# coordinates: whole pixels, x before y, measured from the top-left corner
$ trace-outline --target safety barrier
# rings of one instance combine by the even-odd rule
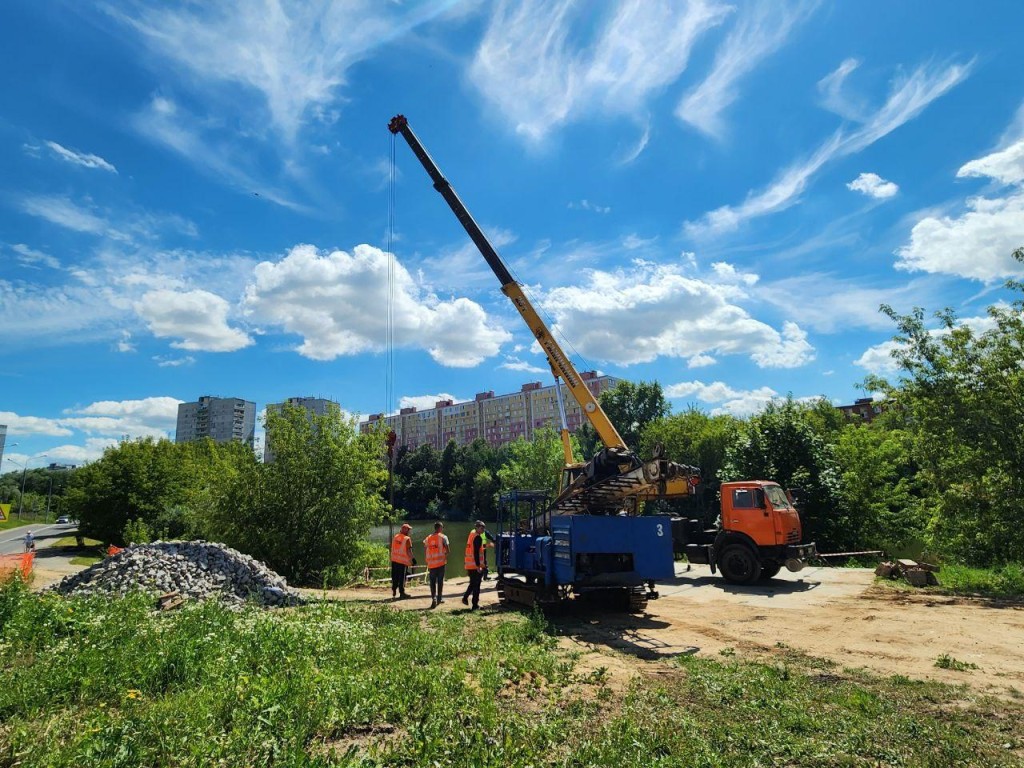
[[[119,547],[112,545],[107,546],[106,554],[108,557],[112,557],[122,552],[124,548]]]
[[[388,567],[366,567],[363,571],[363,582],[370,584],[390,584],[390,577],[391,569],[389,565]],[[406,578],[407,582],[418,580],[425,581],[428,574],[425,564],[407,567]],[[388,574],[384,577],[375,577],[374,572],[382,572]]]
[[[28,552],[22,554],[4,555],[0,555],[0,583],[3,583],[19,574],[24,581],[27,581],[32,571],[35,552]]]

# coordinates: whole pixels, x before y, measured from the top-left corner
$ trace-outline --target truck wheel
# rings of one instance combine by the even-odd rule
[[[724,548],[718,558],[718,564],[724,579],[732,584],[753,584],[761,574],[761,565],[750,548],[741,544],[734,544]]]
[[[771,579],[777,575],[781,568],[781,563],[773,561],[762,563],[762,567],[760,577],[761,580],[766,581]]]

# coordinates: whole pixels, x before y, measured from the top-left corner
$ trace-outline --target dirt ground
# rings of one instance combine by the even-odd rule
[[[688,653],[721,658],[720,652],[729,648],[737,657],[766,658],[789,649],[833,661],[842,668],[861,668],[883,675],[901,674],[913,678],[968,685],[976,691],[1014,698],[1024,695],[1024,605],[897,590],[882,584],[876,585],[871,569],[811,568],[794,575],[786,572],[761,587],[735,587],[710,574],[706,566],[695,566],[689,573],[680,565],[675,581],[660,586],[661,599],[651,602],[645,615],[574,610],[551,618],[564,635],[563,645],[584,651],[583,666],[605,666],[618,678],[629,671],[629,656],[652,660]],[[368,588],[331,592],[334,598],[388,602],[400,609],[431,610],[427,587],[417,586],[410,590],[410,599],[391,602],[389,591]],[[436,610],[468,610],[459,601],[465,578],[446,584],[451,595]],[[488,581],[480,598],[485,616],[498,608],[493,581]],[[936,660],[944,654],[979,668],[960,671],[935,667]]]

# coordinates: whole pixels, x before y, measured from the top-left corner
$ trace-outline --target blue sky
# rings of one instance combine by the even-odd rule
[[[402,112],[582,368],[662,383],[674,406],[748,415],[774,396],[825,396],[840,404],[866,394],[857,386],[868,372],[887,373],[893,328],[877,307],[954,309],[965,321],[984,328],[984,307],[1008,299],[1003,282],[1022,273],[1009,254],[1024,243],[1024,81],[1018,55],[1024,8],[1020,2],[661,2],[386,2],[13,2],[0,9],[0,413],[15,462],[85,462],[125,435],[173,435],[177,403],[207,394],[256,400],[258,408],[291,396],[330,396],[351,413],[366,414],[552,380],[543,359],[482,261],[404,142],[397,142],[392,282],[388,284],[390,117]],[[395,315],[393,397],[386,396],[388,290]]]

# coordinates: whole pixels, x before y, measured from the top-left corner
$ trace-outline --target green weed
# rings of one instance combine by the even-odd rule
[[[960,671],[974,670],[979,669],[978,665],[968,662],[961,661],[947,654],[942,654],[936,660],[934,666],[939,668]]]

